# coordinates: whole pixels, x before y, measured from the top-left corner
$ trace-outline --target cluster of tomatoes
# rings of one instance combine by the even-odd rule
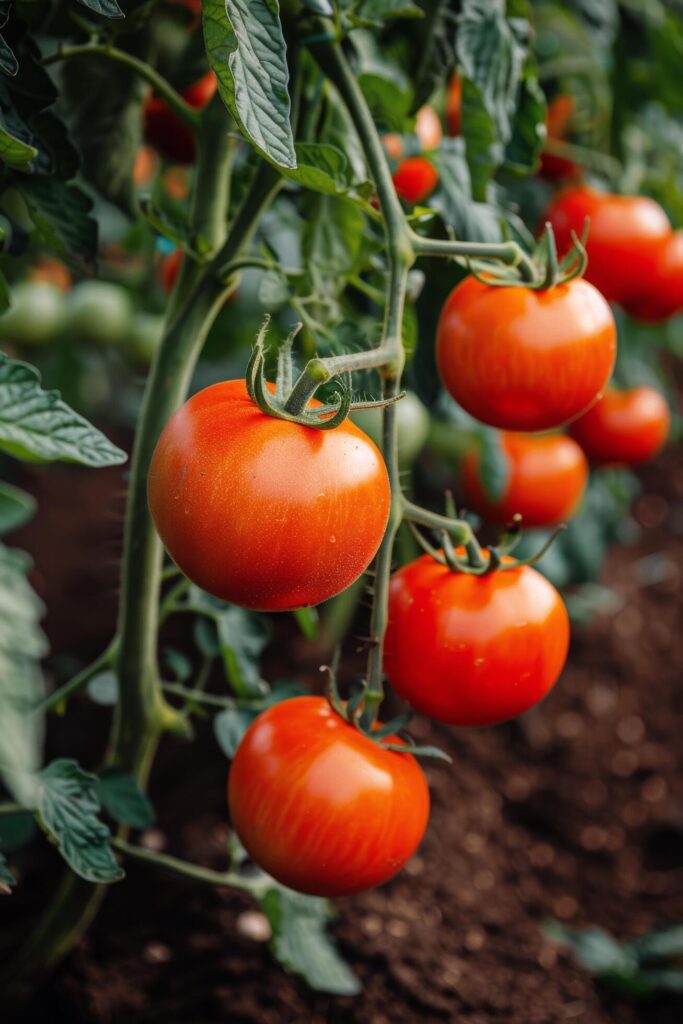
[[[158,533],[174,561],[195,584],[222,599],[253,610],[281,611],[321,603],[349,586],[365,571],[379,548],[390,515],[391,495],[386,466],[374,441],[352,420],[325,431],[266,414],[254,402],[244,379],[215,384],[190,398],[165,426],[152,458],[148,484],[149,505]],[[509,469],[505,494],[493,502],[481,484],[480,452],[471,451],[464,460],[464,485],[472,506],[496,524],[521,514],[527,526],[548,526],[573,514],[589,475],[587,457],[596,464],[639,461],[652,455],[667,437],[668,407],[658,392],[645,387],[622,393],[606,390],[616,357],[616,327],[608,300],[626,303],[627,292],[607,288],[608,277],[617,287],[622,271],[609,258],[609,232],[625,226],[621,215],[607,231],[598,224],[588,250],[595,263],[587,276],[540,289],[468,277],[453,290],[442,309],[436,337],[437,362],[445,389],[475,419],[499,430]],[[233,826],[253,860],[284,885],[314,895],[345,895],[379,884],[394,875],[414,852],[428,823],[429,793],[423,773],[405,740],[376,725],[368,733],[340,715],[324,697],[300,697],[278,703],[261,713],[242,739],[229,772],[229,802]],[[426,554],[395,572],[391,580],[383,665],[390,683],[413,708],[440,722],[465,727],[495,724],[525,712],[548,694],[563,669],[569,645],[569,617],[559,593],[538,571],[504,556],[494,565],[491,552],[454,551],[469,570],[453,572],[452,561]],[[384,137],[398,193],[409,202],[420,202],[436,185],[436,172],[427,157],[406,155],[400,136]],[[563,248],[570,229],[582,231],[584,213],[573,191],[559,196],[548,214]],[[432,108],[422,108],[415,129],[423,150],[438,146],[442,127]],[[459,127],[459,82],[449,92],[448,118],[451,132]],[[622,269],[624,276],[644,282],[641,265]]]

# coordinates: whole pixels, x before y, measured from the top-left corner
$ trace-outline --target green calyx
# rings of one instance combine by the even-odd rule
[[[573,230],[571,234],[573,246],[560,262],[558,258],[556,242],[552,225],[546,221],[543,233],[529,262],[534,271],[533,276],[526,274],[520,276],[516,268],[511,268],[501,265],[499,269],[492,264],[466,259],[468,270],[479,281],[489,286],[498,287],[521,287],[539,291],[545,290],[567,283],[583,275],[589,262],[585,246],[588,235],[590,221],[587,216],[580,239]]]
[[[338,690],[336,676],[340,652],[336,651],[332,666],[322,666],[321,671],[327,672],[326,697],[331,707],[348,725],[362,733],[365,737],[375,743],[383,749],[419,757],[427,757],[444,760],[450,763],[451,759],[444,751],[432,746],[417,745],[408,734],[404,732],[412,717],[411,713],[403,714],[379,727],[373,727],[373,723],[365,713],[366,698],[368,694],[367,687],[359,687],[347,701],[342,700]],[[391,740],[399,734],[404,743],[397,743]]]
[[[297,324],[285,341],[278,355],[278,367],[274,386],[269,384],[265,376],[265,336],[270,319],[266,317],[256,340],[246,371],[246,386],[250,397],[264,414],[320,430],[329,430],[340,426],[352,411],[383,407],[401,399],[405,392],[389,400],[365,401],[356,402],[352,400],[351,372],[342,370],[338,376],[328,369],[323,358],[310,359],[295,381],[295,370],[292,352],[294,341],[302,326],[301,322]],[[338,389],[333,396],[334,401],[311,407],[310,403],[319,387],[336,376],[338,380]]]

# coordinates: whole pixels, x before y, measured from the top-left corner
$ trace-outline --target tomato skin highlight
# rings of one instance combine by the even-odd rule
[[[240,839],[254,861],[277,880],[296,891],[319,896],[346,896],[381,884],[397,873],[414,853],[423,836],[429,816],[429,792],[423,772],[412,755],[386,750],[348,724],[320,697],[298,697],[276,704],[258,717],[243,737],[229,771],[228,794],[231,819]]]
[[[569,641],[569,619],[564,603],[555,588],[539,573],[526,565],[479,577],[453,572],[426,554],[395,573],[390,584],[389,623],[385,639],[385,671],[395,690],[418,711],[436,720],[458,726],[476,727],[496,724],[519,715],[540,701],[555,684],[565,663]]]
[[[175,563],[197,585],[217,597],[248,608],[277,611],[317,604],[340,592],[360,576],[375,555],[387,525],[390,503],[390,488],[385,464],[375,444],[348,419],[339,427],[325,432],[265,415],[249,398],[243,379],[212,385],[190,398],[170,419],[161,435],[151,461],[148,482],[149,507],[159,535]]]
[[[550,222],[554,230],[560,259],[568,252],[572,246],[571,229],[581,238],[586,217],[590,216],[590,228],[586,246],[589,261],[584,278],[597,287],[608,301],[620,303],[632,302],[639,296],[656,292],[658,267],[662,245],[671,233],[671,226],[663,209],[653,200],[645,197],[612,195],[582,185],[562,191],[551,203],[543,219]]]
[[[423,150],[429,150],[437,148],[443,137],[441,122],[437,113],[433,107],[426,105],[420,108],[417,112],[416,118],[415,131]]]
[[[563,434],[531,435],[503,432],[500,442],[508,463],[508,477],[503,495],[497,500],[492,500],[484,489],[479,472],[480,452],[474,448],[464,456],[462,468],[462,484],[467,506],[491,522],[501,524],[510,523],[516,514],[521,514],[523,527],[540,527],[556,525],[572,517],[581,500],[588,480],[588,463],[581,447],[571,438]]]
[[[143,106],[144,134],[145,140],[167,158],[181,164],[189,164],[195,160],[195,140],[192,132],[169,107],[165,100],[151,94]],[[213,72],[209,71],[199,80],[180,92],[182,97],[195,109],[201,109],[206,106],[217,90],[217,81]]]
[[[602,399],[570,426],[570,433],[581,446],[591,463],[598,465],[628,465],[640,463],[653,457],[664,445],[669,433],[671,416],[668,404],[662,394],[655,388],[648,386],[642,386],[623,391],[608,389]]]
[[[683,309],[683,231],[679,230],[672,233],[662,244],[658,252],[658,259],[655,276],[655,283],[651,292],[632,299],[626,298],[622,304],[627,313],[638,320],[650,323],[658,323],[666,320],[675,315]]]
[[[541,292],[524,288],[487,285],[469,276],[452,291],[443,307],[437,330],[437,360],[443,383],[454,399],[475,418],[489,425],[513,431],[542,431],[557,428],[582,413],[600,394],[611,374],[616,354],[616,328],[610,308],[598,291],[580,278]]]
[[[401,162],[393,175],[393,181],[398,195],[408,203],[417,204],[427,198],[435,188],[439,179],[438,171],[426,158],[419,156],[407,158]]]

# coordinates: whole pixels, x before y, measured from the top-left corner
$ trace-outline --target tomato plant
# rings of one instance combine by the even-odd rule
[[[646,4],[389,0],[135,0],[52,0],[48,19],[38,3],[4,4],[0,33],[0,449],[0,892],[62,858],[68,872],[38,919],[35,895],[24,905],[26,942],[0,938],[12,955],[0,981],[12,1017],[89,927],[104,893],[134,861],[240,894],[279,963],[331,997],[356,995],[361,985],[327,935],[328,898],[389,882],[415,852],[429,824],[428,777],[449,799],[450,775],[422,771],[420,758],[449,759],[408,712],[388,722],[386,687],[438,722],[483,727],[520,715],[550,693],[568,656],[568,615],[585,620],[608,546],[633,537],[637,476],[612,469],[651,457],[678,426],[651,380],[672,395],[680,351],[683,111],[677,89],[683,20],[672,4]],[[207,717],[229,768],[229,808],[224,809],[224,775],[207,756],[201,776],[216,818],[215,868],[178,857],[173,848],[200,810],[188,794],[180,832],[165,818],[164,767]],[[57,574],[76,559],[61,538],[74,535],[88,570],[120,556],[117,580],[94,584],[79,563],[66,584]],[[115,593],[117,610],[73,644],[65,630],[88,625],[79,596],[95,615]],[[552,704],[537,730],[513,729],[516,746],[554,733]],[[647,493],[635,511],[644,528],[664,513]],[[487,522],[459,513],[449,490],[460,466],[460,497]],[[34,514],[42,518],[15,539],[36,554],[35,571],[11,535]],[[638,730],[631,708],[615,730],[620,742]],[[87,467],[108,469],[91,493],[79,474]],[[60,558],[43,557],[56,522]],[[421,885],[419,859],[401,891]],[[181,762],[191,785],[196,747]],[[635,573],[650,573],[648,558],[632,559]],[[637,629],[626,613],[614,633]],[[633,587],[610,595],[612,611]],[[57,616],[41,617],[57,592]]]
[[[481,476],[481,453],[475,446],[467,452],[462,465],[462,483],[466,505],[494,523],[510,523],[518,515],[526,528],[555,525],[569,519],[575,512],[582,498],[588,479],[588,463],[580,446],[571,438],[561,434],[528,435],[505,432],[499,440],[505,463],[505,481],[499,494],[488,494]]]
[[[664,444],[669,433],[671,417],[666,399],[658,390],[650,386],[642,386],[621,391],[610,388],[591,409],[571,425],[571,434],[581,446],[592,464],[632,464],[651,459]]]
[[[616,354],[616,332],[609,306],[594,287],[580,279],[545,290],[493,286],[470,277],[452,291],[442,309],[437,331],[437,359],[444,385],[465,410],[484,423],[508,430],[538,431],[556,428],[580,414],[596,400],[609,379]]]
[[[346,723],[333,711],[325,698],[302,697],[280,703],[259,716],[242,740],[229,772],[229,801],[232,820],[243,844],[257,864],[285,885],[313,895],[344,896],[381,884],[396,873],[414,853],[424,834],[429,813],[429,791],[423,774],[413,755],[384,748]],[[399,737],[389,736],[391,742],[401,744]]]
[[[435,719],[459,726],[481,726],[494,724],[521,714],[546,696],[559,677],[567,655],[569,639],[569,619],[564,605],[554,586],[528,565],[482,576],[455,573],[426,554],[398,571],[392,579],[389,603],[389,621],[386,638],[386,671],[395,689],[415,709]]]

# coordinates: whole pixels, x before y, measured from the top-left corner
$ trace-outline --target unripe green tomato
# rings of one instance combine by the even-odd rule
[[[146,366],[151,364],[161,343],[164,327],[164,316],[141,312],[134,315],[130,326],[128,338],[129,351],[133,360]]]
[[[17,284],[12,290],[10,307],[0,318],[0,341],[9,341],[19,345],[38,347],[47,344],[58,332],[62,324],[64,312],[64,302],[61,292],[54,286],[46,283],[28,281]]]
[[[418,397],[412,392],[408,392],[397,404],[397,438],[399,461],[405,467],[412,465],[426,442],[429,430],[430,420],[429,413]],[[351,418],[381,448],[382,434],[382,408],[358,410],[352,413]]]
[[[120,286],[109,282],[91,280],[78,283],[67,296],[66,311],[66,329],[84,341],[106,345],[123,342],[127,338],[131,319],[131,303],[127,292]]]

